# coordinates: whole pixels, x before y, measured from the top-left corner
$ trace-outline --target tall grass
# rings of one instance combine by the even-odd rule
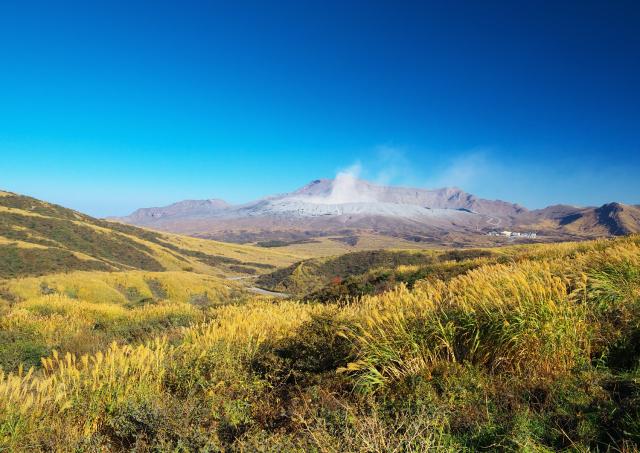
[[[154,273],[133,271],[125,273],[80,272],[11,280],[0,285],[0,309],[4,315],[0,319],[0,340],[4,346],[0,350],[0,367],[6,371],[16,370],[21,362],[28,366],[40,366],[40,357],[50,354],[53,349],[78,354],[90,353],[107,348],[112,341],[132,344],[145,341],[162,334],[178,335],[180,328],[203,322],[210,317],[213,308],[222,304],[242,303],[247,297],[236,284],[212,277],[184,272],[172,272]]]
[[[540,377],[552,378],[556,373],[563,373],[589,361],[590,335],[586,320],[586,307],[576,302],[576,293],[569,290],[569,282],[555,275],[552,264],[545,262],[529,262],[516,265],[497,265],[472,271],[449,282],[426,283],[411,292],[402,287],[386,294],[364,300],[362,318],[353,328],[345,333],[354,343],[360,357],[344,370],[358,375],[359,386],[366,390],[372,390],[393,380],[399,380],[414,374],[427,373],[441,361],[460,363],[468,362],[486,367],[492,371],[511,374],[532,373]]]
[[[214,304],[206,308],[171,298],[185,292],[173,291],[165,280],[167,299],[132,306],[128,298],[91,302],[62,294],[63,280],[48,280],[55,293],[12,302],[5,310],[0,331],[13,333],[17,342],[40,341],[46,350],[40,367],[0,373],[0,451],[462,451],[466,450],[535,451],[573,450],[636,451],[640,444],[640,248],[637,236],[611,241],[532,247],[504,251],[502,263],[485,264],[447,280],[429,279],[340,305],[254,299],[241,304]],[[97,332],[106,332],[99,350],[83,351],[68,340],[89,338]],[[124,281],[109,280],[109,287],[141,285],[149,275]],[[38,289],[36,281],[21,288]],[[166,328],[166,319],[179,320]]]
[[[69,353],[61,355],[55,350],[50,357],[43,359],[43,370],[36,373],[32,367],[26,374],[22,369],[12,374],[0,373],[0,444],[12,449],[53,449],[58,445],[82,445],[83,439],[98,439],[113,448],[125,446],[132,439],[122,439],[117,424],[132,421],[119,419],[123,416],[128,417],[139,410],[163,404],[162,400],[170,399],[170,391],[185,397],[197,394],[203,404],[221,403],[220,393],[229,399],[229,391],[241,392],[240,384],[252,387],[251,378],[242,369],[264,340],[281,335],[303,322],[313,312],[323,308],[284,302],[279,308],[265,302],[257,302],[241,310],[237,307],[220,308],[216,321],[186,329],[181,344],[171,347],[164,337],[138,346],[112,344],[103,352],[79,356]]]

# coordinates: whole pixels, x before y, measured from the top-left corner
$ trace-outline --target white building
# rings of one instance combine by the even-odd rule
[[[532,232],[514,232],[505,230],[500,232],[496,231],[491,231],[486,234],[492,236],[500,236],[512,238],[536,238],[538,233]]]

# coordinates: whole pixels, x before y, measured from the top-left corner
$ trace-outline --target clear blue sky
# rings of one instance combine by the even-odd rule
[[[418,186],[455,185],[484,197],[507,199],[533,208],[559,202],[594,205],[613,200],[640,204],[640,3],[636,1],[426,2],[378,1],[350,2],[122,1],[35,2],[22,0],[0,2],[0,188],[28,194],[101,216],[125,214],[137,207],[164,204],[186,198],[223,198],[232,202],[244,202],[267,194],[290,191],[316,178],[331,177],[339,170],[359,163],[362,177],[380,182]]]

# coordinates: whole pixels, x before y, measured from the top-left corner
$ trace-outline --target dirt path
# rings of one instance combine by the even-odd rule
[[[271,291],[261,288],[253,286],[248,286],[250,287],[246,287],[247,291],[251,292],[255,294],[264,295],[279,298],[289,298],[290,294]],[[227,280],[234,281],[238,281],[247,279],[256,278],[256,275],[252,275],[250,276],[245,276],[227,277]]]
[[[289,294],[271,291],[256,287],[248,287],[247,290],[256,294],[265,295],[274,297],[279,298],[289,298],[290,296]]]

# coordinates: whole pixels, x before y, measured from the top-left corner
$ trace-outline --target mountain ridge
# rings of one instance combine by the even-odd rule
[[[143,208],[116,220],[166,231],[234,242],[252,242],[262,240],[301,239],[339,233],[354,234],[364,231],[418,241],[441,243],[454,235],[458,238],[484,235],[493,230],[511,229],[538,232],[552,240],[627,234],[640,230],[640,210],[637,206],[609,203],[599,207],[576,207],[568,205],[555,205],[540,209],[530,210],[518,204],[505,201],[484,199],[454,187],[427,189],[378,185],[346,175],[339,175],[334,179],[316,179],[292,192],[264,197],[248,203],[232,205],[218,199],[202,200],[186,200],[163,207]]]

